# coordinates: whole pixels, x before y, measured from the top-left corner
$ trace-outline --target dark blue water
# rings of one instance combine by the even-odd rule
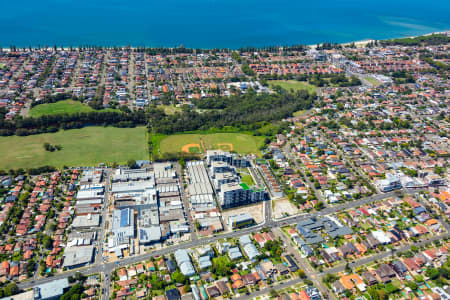
[[[0,0],[0,47],[45,45],[72,46],[87,45],[178,46],[206,48],[223,47],[237,48],[250,45],[254,46],[300,44],[315,44],[321,42],[346,42],[367,39],[381,39],[421,34],[450,29],[450,0],[433,0],[429,1],[407,0],[381,0],[377,1],[357,0],[231,0],[167,0],[157,1],[121,0],[46,0],[42,1],[30,0],[14,1]]]

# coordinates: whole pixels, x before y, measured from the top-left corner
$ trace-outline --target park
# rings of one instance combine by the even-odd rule
[[[169,153],[178,153],[203,154],[208,150],[220,149],[224,151],[233,151],[238,153],[247,154],[253,153],[259,155],[260,153],[260,148],[264,143],[265,136],[254,136],[243,133],[208,133],[204,134],[200,133],[193,133],[191,134],[175,134],[163,137],[159,140],[155,150],[160,154]]]
[[[129,159],[140,160],[148,159],[148,154],[146,142],[146,127],[129,128],[99,127],[90,126],[81,129],[61,130],[55,133],[49,133],[26,136],[16,136],[0,137],[0,154],[2,158],[0,161],[0,169],[4,170],[22,168],[33,168],[48,165],[56,167],[71,166],[94,166],[100,163],[126,163]],[[44,143],[61,146],[61,150],[52,152],[45,150]]]
[[[95,110],[87,105],[80,103],[82,102],[72,100],[64,100],[53,103],[48,103],[40,104],[35,106],[30,109],[29,114],[32,117],[40,117],[44,115],[54,115],[67,113],[68,114],[87,112],[91,112]],[[119,111],[116,109],[103,109],[102,112],[113,111]]]

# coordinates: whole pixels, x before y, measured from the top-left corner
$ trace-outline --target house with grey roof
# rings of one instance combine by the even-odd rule
[[[348,235],[354,232],[347,226],[341,224],[336,220],[329,217],[325,217],[320,219],[314,218],[310,218],[304,221],[299,223],[296,228],[303,236],[307,244],[315,244],[323,242],[323,239],[319,231],[325,230],[328,235],[333,238]]]
[[[239,238],[239,243],[243,246],[248,245],[246,244],[250,244],[252,243],[249,235],[247,234],[248,235],[244,235]]]
[[[242,258],[242,254],[239,248],[240,247],[230,247],[228,250],[228,254],[231,260],[235,260],[241,258]]]
[[[367,281],[368,285],[370,286],[378,283],[378,281],[374,274],[370,271],[366,271],[362,273],[362,278]]]
[[[195,271],[188,253],[185,249],[180,249],[176,251],[175,250],[174,256],[175,254],[175,259],[179,267],[182,274],[186,276],[191,276],[195,274]]]
[[[246,244],[243,248],[243,250],[249,259],[252,260],[256,258],[260,253],[255,246],[251,242],[250,244]]]
[[[212,266],[212,264],[210,256],[201,256],[200,258],[199,256],[198,262],[200,269],[206,269]]]
[[[255,258],[261,254],[259,252],[253,243],[252,243],[249,235],[245,235],[240,237],[239,242],[241,245],[244,252],[250,260],[254,259]]]

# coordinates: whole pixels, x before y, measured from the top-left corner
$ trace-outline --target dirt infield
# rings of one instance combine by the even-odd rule
[[[224,151],[233,151],[233,144],[229,143],[219,143],[218,145],[217,143],[217,148],[218,148]]]
[[[198,149],[198,153],[201,153],[201,148],[199,144],[187,144],[182,147],[181,151],[187,153],[192,153],[191,150],[192,149],[196,149],[194,148]]]
[[[212,133],[210,134],[176,134],[165,137],[159,141],[159,153],[176,153],[181,151],[187,153],[188,153],[190,147],[198,147],[203,155],[207,150],[216,149],[221,149],[225,151],[235,151],[239,153],[246,154],[253,153],[258,155],[262,154],[259,149],[264,143],[264,136],[255,136],[239,133]]]
[[[181,151],[187,153],[202,153],[208,149],[220,149],[224,151],[233,151],[234,148],[232,143],[220,143],[213,145],[205,146],[203,139],[199,139],[201,144],[202,145],[193,143],[183,145]]]

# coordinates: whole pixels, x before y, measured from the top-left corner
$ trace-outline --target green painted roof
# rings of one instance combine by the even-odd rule
[[[248,185],[245,183],[241,183],[240,186],[245,190],[249,190],[250,189]]]

